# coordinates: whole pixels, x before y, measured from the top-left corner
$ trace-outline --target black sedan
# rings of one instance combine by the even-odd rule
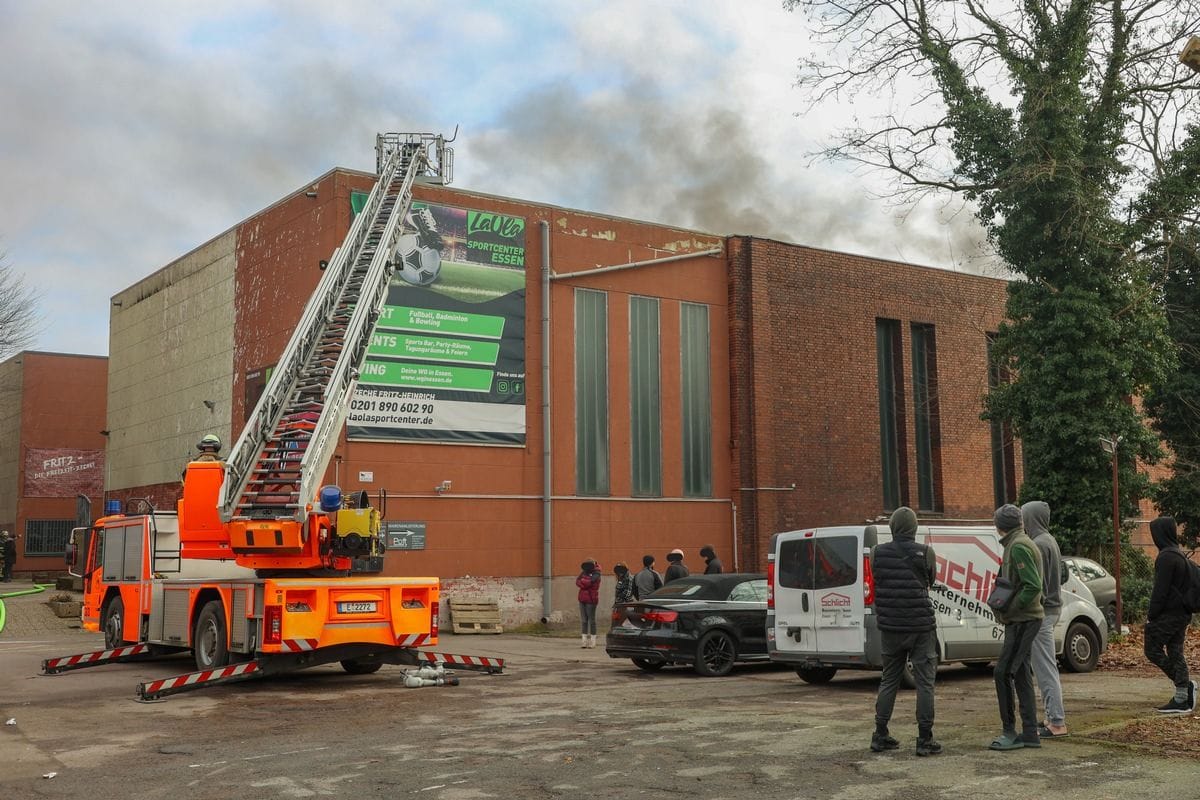
[[[612,626],[606,637],[605,648],[610,657],[631,659],[640,669],[651,672],[672,664],[690,664],[703,676],[727,676],[736,661],[766,661],[768,657],[765,638],[767,585],[765,574],[736,574],[700,575],[674,580],[642,600],[613,606]]]

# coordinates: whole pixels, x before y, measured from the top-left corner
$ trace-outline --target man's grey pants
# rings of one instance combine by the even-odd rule
[[[881,630],[881,653],[883,664],[883,672],[877,698],[875,719],[877,732],[885,734],[893,711],[896,695],[906,663],[911,661],[917,689],[916,717],[918,724],[918,738],[931,739],[934,719],[934,685],[938,656],[934,646],[934,630],[912,633],[905,633]]]
[[[1047,610],[1034,640],[1031,656],[1032,667],[1043,702],[1046,720],[1051,725],[1060,726],[1065,724],[1065,714],[1061,684],[1055,653],[1054,630],[1060,615],[1059,609]]]

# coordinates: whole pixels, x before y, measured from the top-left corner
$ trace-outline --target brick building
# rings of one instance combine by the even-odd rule
[[[107,358],[24,350],[0,364],[0,527],[16,537],[17,555],[14,574],[61,572],[68,535],[77,522],[77,495],[85,495],[97,511],[102,508],[105,462],[105,410]]]
[[[387,519],[406,531],[384,561],[386,574],[438,575],[448,596],[496,595],[510,623],[575,612],[573,576],[586,558],[631,564],[680,546],[695,569],[702,544],[714,544],[728,567],[764,569],[766,540],[779,529],[871,518],[903,502],[921,510],[922,517],[988,518],[997,501],[1015,496],[1020,462],[1010,436],[978,419],[988,380],[988,336],[1003,314],[1003,281],[751,238],[733,238],[443,187],[418,186],[415,200],[438,213],[446,235],[441,277],[423,293],[404,295],[474,313],[469,301],[443,296],[482,243],[470,230],[480,220],[507,225],[514,238],[499,251],[514,270],[496,275],[508,285],[502,354],[510,363],[488,376],[491,426],[433,430],[380,429],[351,415],[326,478],[346,490],[388,491]],[[167,508],[179,497],[179,472],[201,435],[216,432],[228,444],[237,436],[331,255],[350,227],[357,200],[370,189],[374,176],[336,168],[113,297],[108,388],[109,482],[114,497],[148,497]],[[387,374],[398,362],[386,355],[363,374]]]

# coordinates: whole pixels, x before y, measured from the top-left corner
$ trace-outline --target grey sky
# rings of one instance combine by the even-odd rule
[[[926,203],[903,221],[858,178],[833,165],[808,163],[821,137],[856,110],[845,106],[797,116],[804,103],[793,88],[796,59],[807,47],[802,16],[784,12],[777,2],[406,2],[119,2],[97,6],[0,0],[0,63],[5,111],[0,117],[0,167],[8,182],[0,201],[0,249],[16,272],[41,289],[44,326],[35,345],[40,350],[106,354],[109,297],[334,166],[371,170],[377,130],[450,132],[459,124],[455,183],[458,187],[729,234],[751,234],[932,265],[978,269],[979,231],[968,214]]]

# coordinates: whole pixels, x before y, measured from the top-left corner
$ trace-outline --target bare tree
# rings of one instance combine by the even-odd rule
[[[5,254],[0,253],[0,362],[16,353],[31,347],[38,337],[40,320],[38,309],[40,300],[38,291],[27,286],[22,276],[18,274],[6,262]]]

